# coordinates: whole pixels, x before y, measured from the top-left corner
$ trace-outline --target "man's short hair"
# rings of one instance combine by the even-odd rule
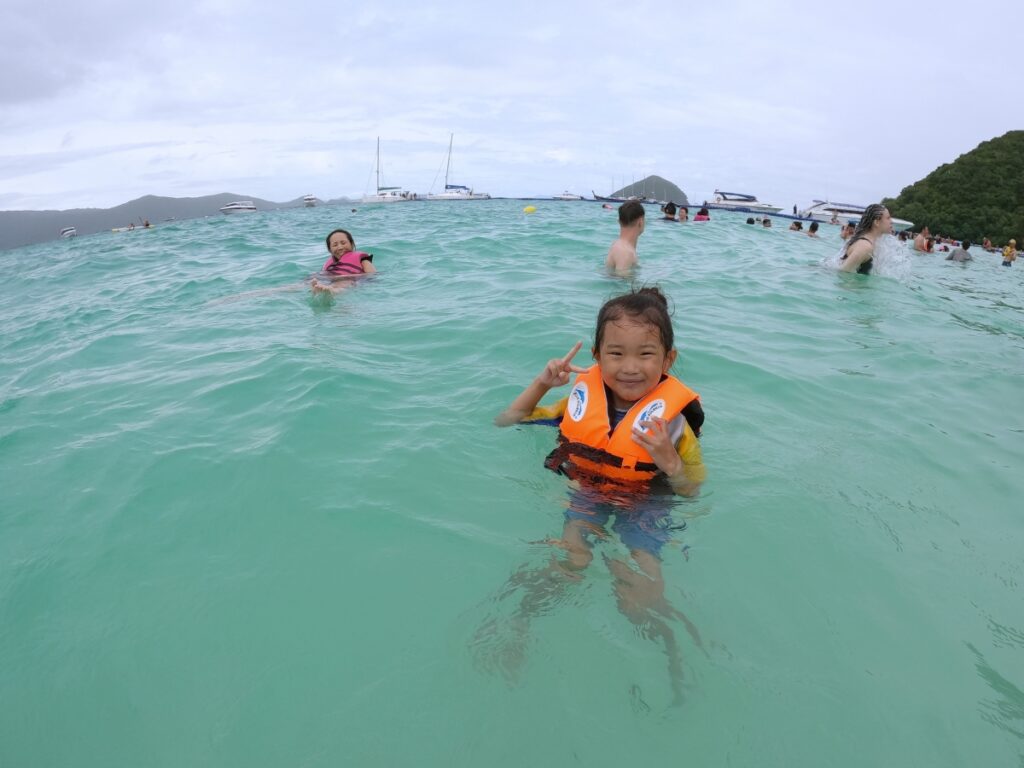
[[[637,201],[628,201],[619,206],[618,215],[620,225],[625,226],[631,225],[641,218],[645,217],[645,211],[642,204]]]

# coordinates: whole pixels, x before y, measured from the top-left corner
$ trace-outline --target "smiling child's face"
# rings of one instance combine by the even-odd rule
[[[605,325],[600,349],[595,351],[595,357],[601,368],[602,378],[612,393],[616,410],[626,410],[652,390],[668,372],[676,357],[676,350],[665,350],[658,327],[626,316]]]

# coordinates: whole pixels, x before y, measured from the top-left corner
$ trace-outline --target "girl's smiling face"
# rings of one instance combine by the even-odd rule
[[[331,236],[329,244],[329,249],[331,253],[335,258],[339,258],[346,253],[353,250],[353,245],[348,236],[343,232],[336,232]]]
[[[594,356],[601,368],[603,381],[612,393],[616,410],[626,410],[654,389],[676,360],[676,350],[666,350],[658,327],[627,316],[605,324],[600,349],[594,350]]]

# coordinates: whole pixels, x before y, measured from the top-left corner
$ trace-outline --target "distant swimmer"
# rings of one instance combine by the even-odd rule
[[[1002,256],[1003,256],[1002,266],[1009,267],[1011,266],[1017,257],[1016,246],[1016,239],[1010,239],[1008,245],[1003,250]]]
[[[814,238],[818,237],[819,224],[816,220],[810,223],[808,228],[807,235]]]
[[[678,210],[678,221],[683,222],[688,221],[689,215],[688,208],[685,206],[680,206]]]
[[[706,207],[701,207],[697,214],[694,217],[693,221],[695,222],[710,221],[710,218],[708,210]]]
[[[673,202],[670,202],[661,208],[664,214],[664,220],[676,221],[676,216],[677,208]]]
[[[968,251],[971,246],[971,242],[968,240],[964,240],[961,246],[953,250],[945,259],[958,262],[964,262],[972,260],[972,258],[968,252]]]
[[[336,229],[329,234],[326,239],[327,248],[331,255],[322,268],[325,277],[314,277],[311,284],[312,294],[335,294],[347,287],[350,283],[350,278],[375,273],[376,269],[372,263],[372,254],[356,251],[354,239],[349,231],[342,229]]]
[[[854,272],[865,275],[870,273],[873,263],[874,248],[879,237],[892,232],[892,220],[888,209],[880,204],[872,204],[866,208],[859,222],[844,247],[840,262],[839,270],[845,272]]]
[[[637,249],[637,242],[640,235],[645,231],[645,211],[642,204],[636,201],[629,201],[622,204],[618,210],[620,229],[619,237],[611,245],[606,260],[606,268],[611,272],[621,275],[627,274],[638,264]]]

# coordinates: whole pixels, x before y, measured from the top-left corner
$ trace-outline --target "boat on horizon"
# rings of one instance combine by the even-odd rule
[[[865,206],[828,201],[814,200],[812,206],[799,212],[801,217],[811,219],[825,223],[835,224],[858,223],[864,212]],[[895,232],[903,231],[912,227],[914,222],[892,217],[892,227]]]
[[[557,195],[554,195],[552,199],[556,200],[569,201],[581,201],[585,199],[582,195],[578,195],[570,192],[567,190],[562,193]]]
[[[77,236],[77,229],[73,226],[65,227],[60,230],[60,238],[72,238]]]
[[[724,192],[717,189],[714,191],[713,202],[706,207],[742,212],[757,213],[777,213],[783,209],[780,207],[771,205],[758,201],[756,196],[743,193]]]
[[[253,201],[234,201],[219,208],[220,212],[227,215],[239,213],[255,213],[257,209]]]
[[[315,207],[317,204],[317,198],[312,194],[308,194],[303,197],[303,202],[305,207]]]
[[[472,200],[491,199],[490,195],[486,193],[477,193],[470,187],[463,185],[450,184],[449,180],[453,141],[454,134],[450,134],[450,141],[447,155],[444,192],[435,194],[427,194],[426,199],[432,201],[459,200]]]
[[[380,138],[377,136],[376,170],[376,193],[371,195],[364,195],[360,201],[364,203],[385,203],[408,202],[416,199],[416,194],[405,191],[401,187],[391,186],[381,186],[380,179],[381,174],[380,151]]]

